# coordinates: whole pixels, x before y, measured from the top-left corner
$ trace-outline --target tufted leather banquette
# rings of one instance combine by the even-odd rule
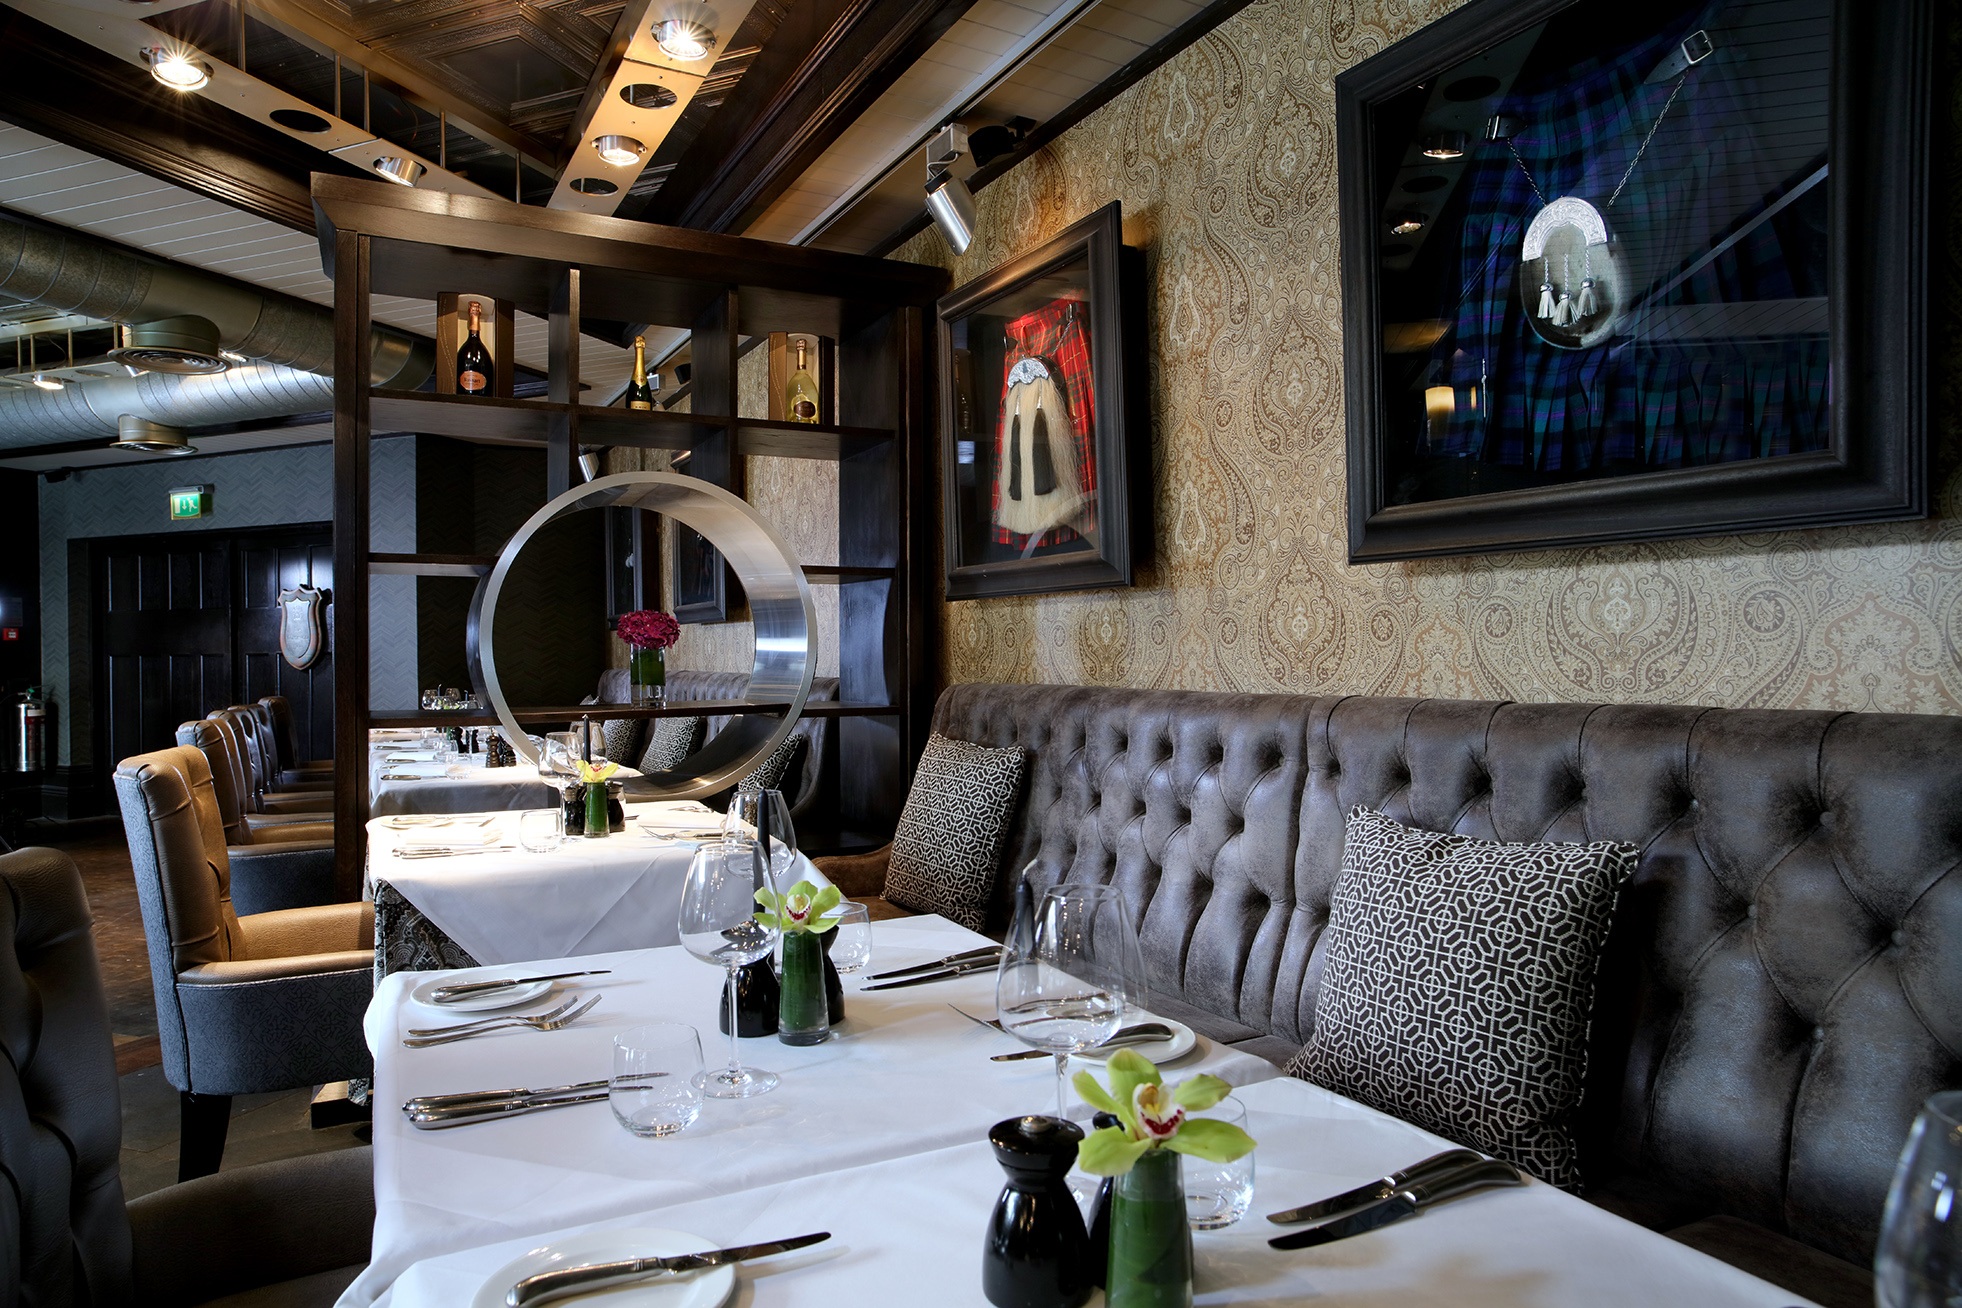
[[[1340,869],[1346,810],[1363,803],[1409,825],[1499,840],[1627,840],[1643,851],[1618,910],[1591,1036],[1590,1086],[1578,1125],[1590,1192],[1607,1206],[1661,1228],[1726,1214],[1859,1264],[1869,1262],[1891,1168],[1916,1110],[1930,1093],[1962,1082],[1962,718],[1658,706],[1550,705],[1349,697],[1304,697],[1042,686],[957,685],[940,697],[933,726],[945,736],[1030,750],[1029,778],[998,877],[992,925],[1005,922],[1016,870],[1033,860],[1038,883],[1081,878],[1123,885],[1137,914],[1154,991],[1191,1011],[1212,1034],[1282,1060],[1310,1035],[1331,886]]]

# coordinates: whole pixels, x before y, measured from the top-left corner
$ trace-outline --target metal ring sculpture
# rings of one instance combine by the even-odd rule
[[[791,734],[804,707],[813,679],[811,636],[815,623],[814,607],[805,573],[782,538],[741,498],[697,478],[665,473],[633,472],[599,478],[561,494],[540,508],[511,536],[472,599],[467,630],[467,653],[474,686],[492,708],[515,748],[531,762],[537,761],[528,735],[515,718],[497,674],[494,647],[496,606],[520,551],[548,524],[576,512],[614,506],[664,513],[703,535],[733,566],[744,587],[754,623],[755,649],[747,701],[790,704],[781,720],[765,714],[740,715],[667,777],[678,779],[665,784],[644,779],[627,781],[627,793],[638,798],[692,798],[718,793],[735,784]]]

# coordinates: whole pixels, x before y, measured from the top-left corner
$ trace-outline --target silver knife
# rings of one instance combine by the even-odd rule
[[[1483,1187],[1524,1185],[1524,1177],[1515,1167],[1498,1160],[1485,1160],[1443,1174],[1429,1181],[1411,1183],[1373,1205],[1323,1224],[1270,1239],[1270,1247],[1285,1250],[1309,1248],[1354,1236],[1394,1223],[1435,1202]]]
[[[1084,1052],[1111,1050],[1139,1045],[1161,1043],[1171,1039],[1175,1034],[1170,1028],[1158,1023],[1142,1023],[1120,1030],[1107,1040]],[[1031,1048],[993,1056],[990,1061],[1005,1062],[1054,1057],[1053,1051]]]
[[[976,972],[995,968],[998,961],[992,957],[955,965],[936,972],[860,987],[861,993],[899,988],[960,977]]]
[[[1268,1215],[1268,1221],[1284,1225],[1318,1222],[1390,1197],[1405,1185],[1429,1179],[1440,1173],[1483,1160],[1483,1155],[1469,1149],[1455,1148],[1431,1156],[1377,1180],[1319,1201]]]
[[[626,1284],[657,1274],[690,1272],[781,1253],[813,1245],[829,1239],[830,1232],[819,1232],[788,1239],[678,1256],[615,1260],[544,1272],[519,1280],[505,1297],[506,1308],[525,1308],[559,1299]]]
[[[444,1129],[563,1107],[603,1101],[609,1099],[609,1090],[602,1088],[592,1092],[554,1096],[540,1096],[414,1109],[405,1106],[405,1116],[411,1125],[421,1130]]]
[[[931,962],[892,970],[869,976],[868,980],[877,981],[945,968],[969,962],[974,962],[986,957],[991,959],[999,954],[1001,946],[990,946],[953,955]]]
[[[431,992],[431,998],[439,1003],[448,1002],[498,989],[539,982],[577,977],[610,974],[610,968],[600,970],[582,971],[454,984],[440,986]]]

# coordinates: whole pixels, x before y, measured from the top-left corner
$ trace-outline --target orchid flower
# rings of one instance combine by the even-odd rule
[[[581,760],[578,764],[580,781],[588,785],[603,783],[619,770],[619,765],[611,760],[594,763]]]
[[[1119,1050],[1108,1060],[1109,1084],[1108,1090],[1088,1072],[1078,1072],[1073,1085],[1088,1104],[1118,1117],[1121,1125],[1094,1130],[1084,1141],[1077,1157],[1084,1172],[1094,1175],[1113,1176],[1124,1174],[1146,1153],[1159,1147],[1218,1163],[1234,1161],[1252,1151],[1256,1143],[1240,1128],[1223,1120],[1189,1117],[1217,1105],[1232,1088],[1222,1079],[1202,1073],[1167,1090],[1155,1065],[1133,1050]]]
[[[764,909],[755,915],[757,921],[786,934],[801,932],[821,934],[837,925],[837,918],[825,916],[842,901],[842,894],[835,885],[827,885],[821,889],[808,880],[800,880],[783,894],[767,888],[756,891],[755,899]]]

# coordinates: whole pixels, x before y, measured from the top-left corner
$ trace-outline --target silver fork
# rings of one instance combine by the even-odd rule
[[[428,1036],[403,1038],[405,1047],[420,1048],[456,1042],[503,1029],[528,1028],[542,1032],[557,1030],[575,1021],[596,1006],[601,997],[596,995],[571,1011],[549,1019],[533,1017],[516,1017],[507,1019],[496,1025],[471,1025],[467,1028]]]
[[[519,1014],[503,1013],[447,1026],[434,1028],[411,1029],[406,1033],[410,1036],[421,1037],[458,1033],[472,1028],[499,1024],[520,1018],[549,1020],[564,1014],[578,1001],[578,995],[568,995],[562,1003],[546,1011],[533,1014]]]

